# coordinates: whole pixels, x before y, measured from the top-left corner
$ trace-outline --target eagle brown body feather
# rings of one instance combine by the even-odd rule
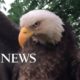
[[[12,71],[14,64],[6,62],[6,60],[4,64],[1,63],[1,58],[2,60],[1,54],[4,53],[6,55],[8,55],[9,52],[10,54],[18,52],[19,48],[20,48],[17,40],[17,35],[18,37],[19,31],[18,26],[13,22],[5,15],[0,11],[0,80],[11,80],[12,76]]]
[[[14,79],[19,80],[75,80],[75,70],[72,71],[71,68],[72,70],[75,65],[76,62],[75,58],[76,60],[76,53],[75,40],[74,40],[72,32],[70,28],[68,30],[67,26],[64,26],[65,30],[67,30],[63,33],[63,37],[61,41],[60,43],[59,41],[59,43],[55,45],[49,44],[44,45],[39,43],[39,42],[37,43],[35,42],[31,39],[29,39],[25,46],[25,47],[22,51],[22,53],[28,54],[29,53],[36,53],[36,59],[37,61],[35,63],[31,64],[30,63],[16,64],[15,69],[14,67],[14,72],[17,74],[13,75],[13,80],[16,80]],[[73,67],[72,65],[73,62]]]

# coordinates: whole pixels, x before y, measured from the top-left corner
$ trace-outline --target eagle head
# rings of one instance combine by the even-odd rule
[[[21,47],[24,47],[25,44],[29,38],[33,38],[31,39],[35,41],[37,42],[37,41],[41,43],[42,44],[46,44],[48,42],[49,43],[56,44],[61,41],[62,35],[62,34],[64,31],[64,26],[63,28],[64,23],[62,22],[61,18],[52,12],[51,12],[47,10],[33,10],[21,16],[20,21],[20,31],[18,39],[19,43]]]

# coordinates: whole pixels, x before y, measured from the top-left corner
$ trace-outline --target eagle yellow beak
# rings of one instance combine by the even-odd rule
[[[18,41],[21,48],[24,48],[24,46],[27,41],[31,36],[32,38],[33,33],[30,29],[26,27],[22,27],[20,30],[19,36],[18,37]]]

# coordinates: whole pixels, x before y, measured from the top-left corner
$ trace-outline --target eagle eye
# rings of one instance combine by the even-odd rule
[[[37,28],[40,24],[41,23],[39,21],[35,23],[30,27]]]

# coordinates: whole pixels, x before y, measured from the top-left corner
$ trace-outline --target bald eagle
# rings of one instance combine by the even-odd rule
[[[18,80],[74,80],[75,78],[71,76],[73,76],[75,71],[73,73],[72,70],[72,65],[71,63],[75,62],[75,57],[76,50],[75,41],[74,39],[72,30],[70,26],[62,21],[62,19],[54,13],[47,10],[33,10],[23,15],[22,16],[20,19],[20,31],[18,39],[20,45],[22,49],[22,53],[28,54],[29,53],[36,53],[36,60],[37,60],[34,64],[26,63],[20,64],[14,68],[15,75],[13,75],[13,80],[17,79]]]

